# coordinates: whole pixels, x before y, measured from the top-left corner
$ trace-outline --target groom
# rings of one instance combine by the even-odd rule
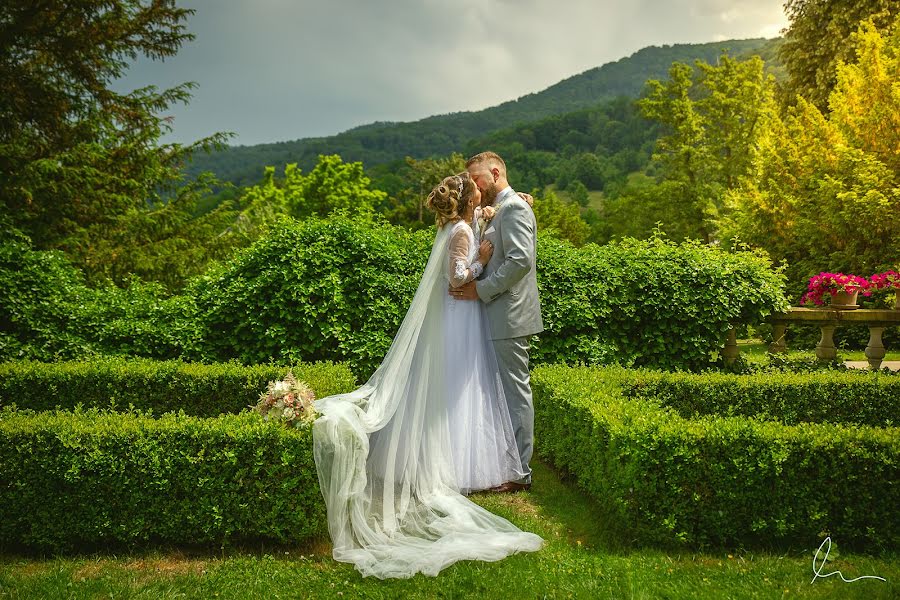
[[[482,207],[493,206],[496,214],[484,227],[480,237],[493,243],[494,251],[480,278],[450,292],[458,299],[482,300],[485,304],[504,391],[525,477],[517,481],[507,482],[493,489],[499,492],[512,492],[531,489],[531,471],[529,463],[533,453],[534,417],[529,367],[529,337],[543,331],[535,268],[536,246],[536,219],[531,207],[508,184],[506,166],[502,158],[494,152],[482,152],[469,159],[466,164],[467,171],[482,194]]]

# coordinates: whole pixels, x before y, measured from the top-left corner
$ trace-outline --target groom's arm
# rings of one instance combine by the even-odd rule
[[[533,223],[530,213],[531,209],[526,202],[510,201],[504,205],[500,218],[504,217],[501,235],[505,254],[503,262],[492,274],[476,282],[477,293],[483,302],[488,303],[494,300],[524,277],[532,269],[532,259],[529,255],[529,251],[532,246],[531,242],[535,234]]]

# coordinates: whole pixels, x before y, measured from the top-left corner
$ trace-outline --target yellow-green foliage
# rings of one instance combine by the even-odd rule
[[[856,36],[857,60],[837,68],[837,84],[829,98],[830,111],[823,111],[801,97],[785,118],[774,116],[761,139],[751,176],[727,194],[731,217],[724,225],[726,236],[736,235],[745,241],[764,248],[777,260],[787,259],[789,279],[796,302],[809,277],[822,271],[854,273],[863,277],[900,264],[900,95],[896,83],[900,78],[900,21],[889,31],[878,32],[870,23],[863,24]]]

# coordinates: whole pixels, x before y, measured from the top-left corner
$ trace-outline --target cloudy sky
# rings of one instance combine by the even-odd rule
[[[182,47],[177,56],[165,61],[138,60],[116,87],[123,91],[150,84],[165,88],[190,80],[199,85],[189,106],[173,106],[174,130],[164,141],[190,142],[219,130],[237,133],[231,144],[256,144],[332,134],[373,121],[410,121],[437,114],[480,109],[541,90],[565,78],[632,54],[645,46],[777,36],[786,23],[781,0],[417,0],[182,0],[178,4],[197,11],[186,24],[196,38]]]

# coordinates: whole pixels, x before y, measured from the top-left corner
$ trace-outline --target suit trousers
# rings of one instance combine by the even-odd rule
[[[533,453],[534,423],[534,409],[530,381],[529,360],[530,336],[493,340],[500,376],[523,469],[526,476],[516,483],[531,483],[531,469],[529,464]]]

